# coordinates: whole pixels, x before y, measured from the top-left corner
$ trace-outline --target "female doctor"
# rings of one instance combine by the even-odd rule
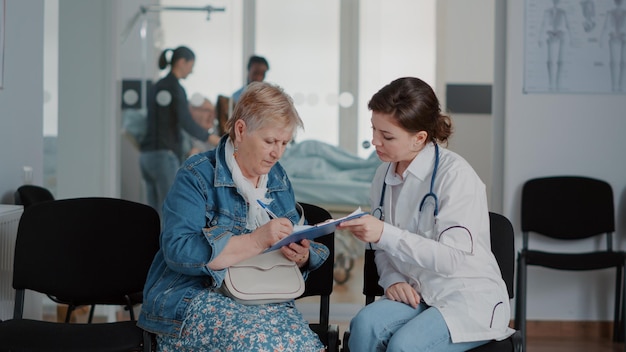
[[[515,332],[508,328],[510,316],[509,297],[496,260],[490,249],[489,220],[485,186],[470,165],[459,155],[442,147],[438,143],[446,143],[452,132],[451,119],[441,112],[438,100],[430,86],[418,78],[404,77],[393,81],[374,94],[368,105],[372,113],[373,144],[382,163],[373,179],[370,198],[373,214],[341,223],[340,228],[349,230],[360,240],[368,243],[376,249],[375,260],[380,278],[379,284],[386,291],[383,298],[364,307],[351,321],[349,347],[353,351],[466,351],[495,339],[503,339]]]

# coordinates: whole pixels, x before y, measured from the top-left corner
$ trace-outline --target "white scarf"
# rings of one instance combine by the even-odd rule
[[[246,178],[243,175],[237,161],[234,156],[234,146],[232,141],[229,136],[225,144],[225,153],[226,163],[232,175],[233,179],[238,191],[248,203],[248,210],[246,228],[249,230],[253,230],[262,225],[270,221],[269,216],[263,208],[258,204],[257,199],[266,204],[271,203],[272,199],[264,198],[267,191],[267,175],[261,175],[256,187]]]

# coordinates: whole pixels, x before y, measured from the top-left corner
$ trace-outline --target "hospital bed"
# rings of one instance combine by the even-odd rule
[[[297,201],[314,204],[324,207],[332,213],[351,212],[359,207],[365,208],[369,207],[369,192],[371,181],[380,162],[376,154],[372,153],[369,158],[364,159],[340,148],[320,141],[312,140],[306,140],[289,146],[281,158],[280,162],[287,172],[292,183]]]
[[[291,145],[287,148],[280,161],[281,165],[285,168],[294,189],[296,201],[321,206],[330,212],[334,218],[343,217],[360,207],[364,211],[369,211],[369,193],[371,181],[377,168],[381,163],[376,154],[372,153],[366,160],[338,147],[319,141],[307,140]],[[356,258],[362,255],[364,245],[349,234],[340,232],[336,233],[335,281],[340,284],[345,283],[350,277],[350,272]]]

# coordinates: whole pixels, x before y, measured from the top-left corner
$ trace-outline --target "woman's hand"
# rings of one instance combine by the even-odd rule
[[[295,242],[285,246],[281,247],[281,251],[286,258],[294,262],[301,268],[307,264],[309,258],[309,254],[310,240],[304,239],[298,243]]]
[[[259,254],[281,239],[291,234],[293,230],[293,226],[290,220],[286,218],[271,219],[272,220],[248,234],[240,236],[232,236],[227,245],[218,256],[214,258],[208,263],[208,267],[213,270],[219,270],[223,269]]]
[[[293,225],[289,219],[285,218],[278,218],[271,220],[267,223],[259,227],[251,233],[251,238],[254,240],[255,244],[259,249],[264,250],[283,238],[289,235],[293,232]]]
[[[363,217],[342,222],[338,226],[338,228],[347,230],[353,233],[355,237],[362,241],[376,243],[380,240],[384,224],[382,221],[371,215],[364,215]]]
[[[405,282],[398,282],[388,287],[385,293],[386,297],[391,300],[404,303],[414,308],[418,306],[421,300],[421,296],[412,286]]]

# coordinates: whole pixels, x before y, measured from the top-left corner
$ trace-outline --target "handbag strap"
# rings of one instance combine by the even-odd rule
[[[304,210],[300,203],[296,202],[296,206],[299,211],[300,215],[300,218],[297,224],[296,225],[300,226],[304,225],[305,218],[304,211]]]

